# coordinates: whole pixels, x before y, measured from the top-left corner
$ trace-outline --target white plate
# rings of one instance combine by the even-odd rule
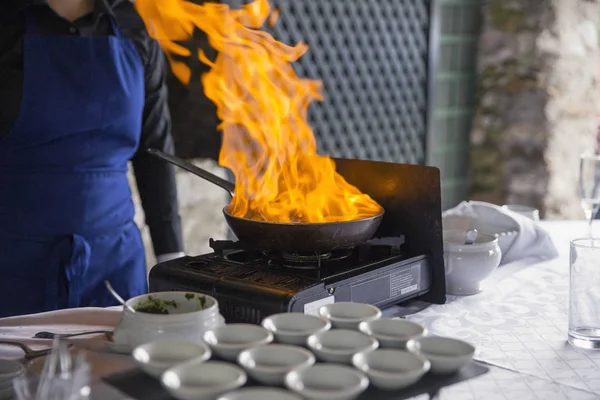
[[[86,358],[90,365],[92,376],[104,376],[117,373],[127,369],[135,368],[136,364],[131,356],[112,353],[105,350],[103,351],[88,350],[83,348],[74,347],[69,350],[73,357],[79,354],[83,354]],[[32,374],[34,375],[42,373],[46,359],[46,357],[38,357],[28,362],[26,366],[28,374]]]
[[[4,389],[0,389],[0,400],[9,400],[13,399],[14,393],[13,387],[12,386]]]
[[[3,391],[4,391],[9,388],[13,388],[13,380],[12,378],[4,381],[0,381],[0,392]]]
[[[11,380],[18,375],[22,374],[26,370],[22,363],[16,361],[4,359],[0,359],[0,382],[7,380]]]

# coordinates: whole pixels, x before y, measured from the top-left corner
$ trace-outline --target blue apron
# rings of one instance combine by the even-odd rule
[[[113,20],[114,36],[92,37],[37,34],[35,20],[27,14],[24,42],[24,82],[20,114],[10,132],[0,139],[0,317],[75,307],[116,305],[103,283],[107,279],[123,297],[128,298],[148,292],[143,244],[139,230],[133,221],[134,209],[127,177],[128,162],[138,149],[144,100],[144,67],[133,42],[124,38]]]

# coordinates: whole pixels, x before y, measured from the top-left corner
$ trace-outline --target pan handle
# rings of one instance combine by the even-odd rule
[[[224,189],[233,197],[235,186],[232,182],[221,178],[180,158],[155,149],[147,149],[147,152],[152,155],[179,167],[212,183]]]

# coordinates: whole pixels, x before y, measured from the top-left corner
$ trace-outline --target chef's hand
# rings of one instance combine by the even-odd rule
[[[161,263],[169,261],[178,258],[184,257],[186,253],[182,252],[177,252],[179,253],[170,253],[156,256],[157,262],[157,263]]]

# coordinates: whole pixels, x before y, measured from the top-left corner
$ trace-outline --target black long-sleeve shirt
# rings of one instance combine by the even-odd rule
[[[135,175],[147,223],[151,234],[156,255],[181,252],[183,248],[174,169],[170,164],[153,158],[145,152],[145,148],[153,148],[172,153],[174,149],[171,133],[171,119],[168,106],[168,95],[165,81],[167,66],[160,46],[148,34],[142,20],[130,0],[96,0],[93,12],[73,22],[60,17],[47,5],[45,0],[0,0],[0,138],[8,132],[19,114],[23,84],[23,56],[24,10],[28,9],[35,16],[39,33],[48,34],[91,36],[113,35],[110,17],[114,18],[123,35],[134,42],[145,67],[145,102],[142,119],[142,129],[139,149],[132,160]]]

